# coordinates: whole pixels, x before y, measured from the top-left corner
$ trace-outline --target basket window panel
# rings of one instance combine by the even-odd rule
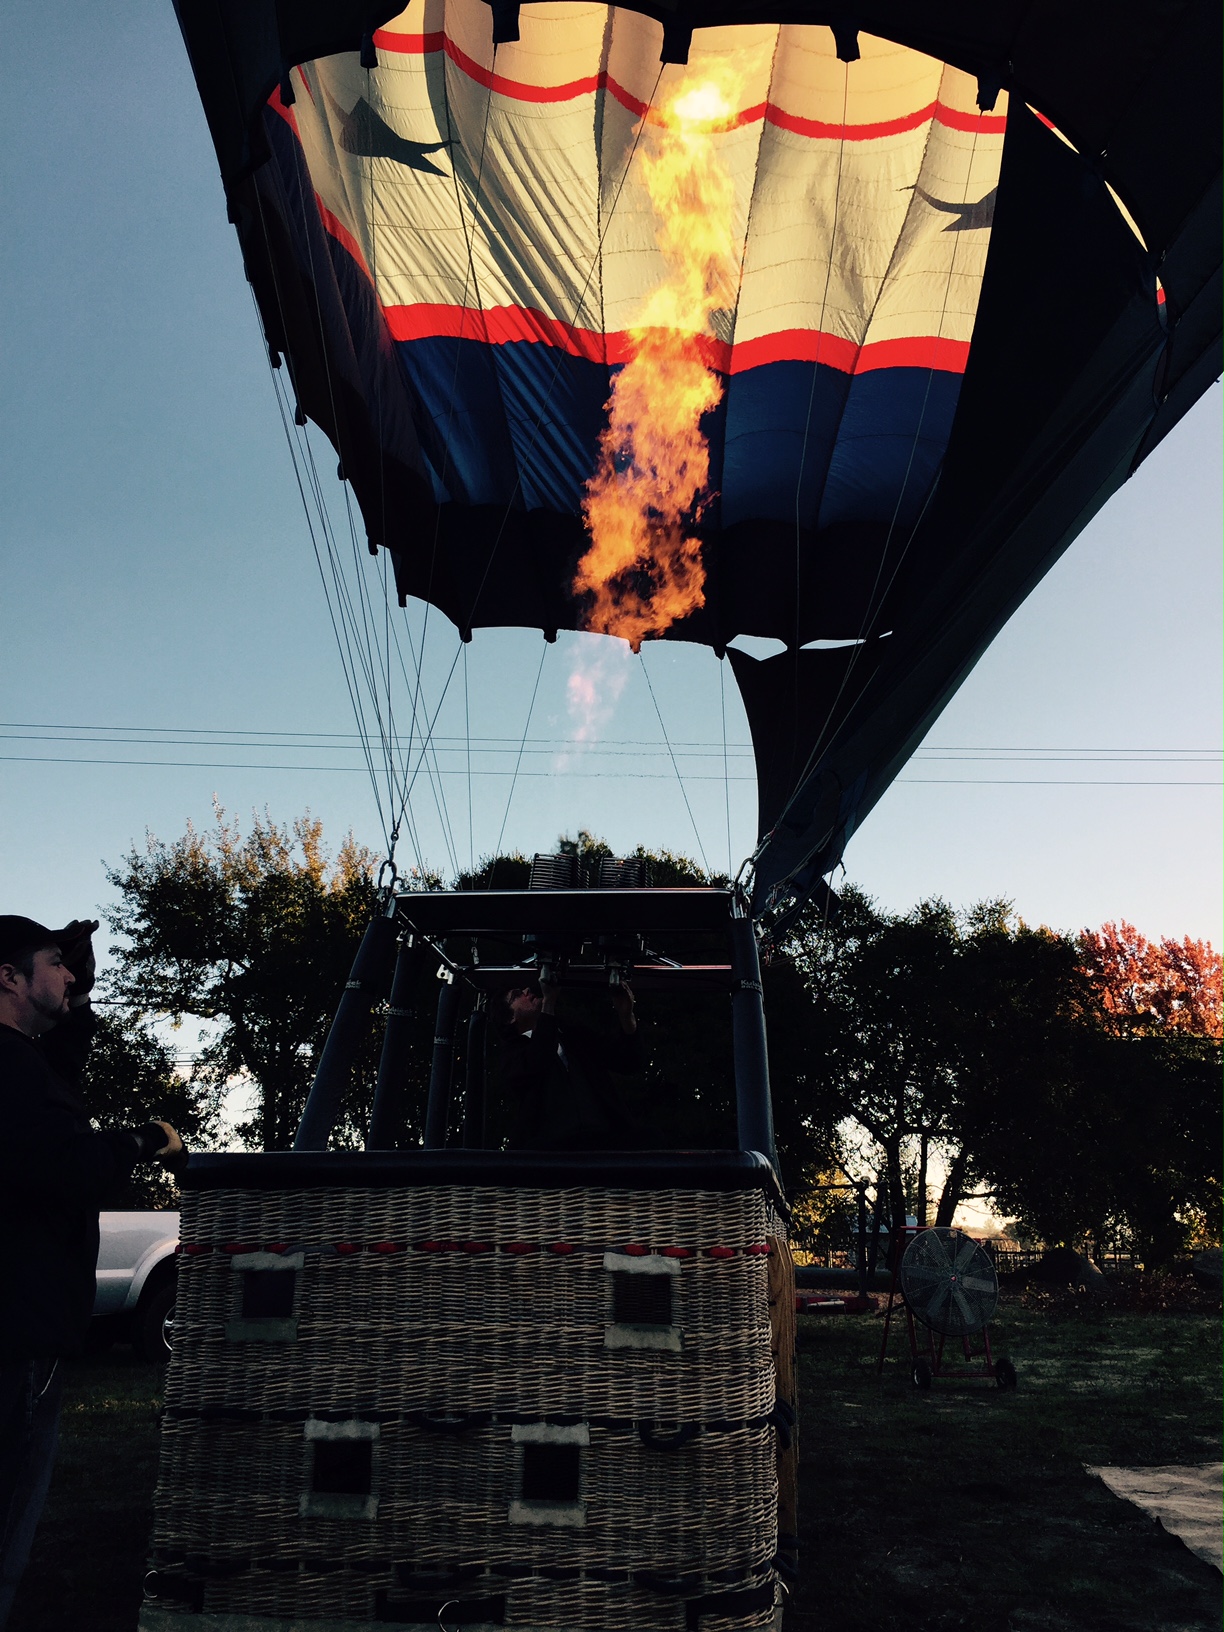
[[[232,1284],[230,1300],[231,1313],[224,1334],[230,1342],[297,1342],[300,1286],[305,1260],[303,1253],[280,1254],[263,1252],[234,1254],[229,1260]]]
[[[585,1460],[590,1448],[590,1430],[586,1423],[567,1425],[541,1424],[515,1424],[511,1431],[511,1441],[517,1449],[516,1492],[509,1506],[508,1518],[511,1524],[571,1528],[586,1527]]]
[[[379,1502],[378,1490],[380,1424],[356,1420],[334,1421],[309,1418],[303,1427],[305,1488],[299,1499],[299,1514],[304,1518],[371,1520],[377,1518]]]
[[[607,1287],[607,1313],[603,1345],[608,1349],[645,1350],[680,1352],[684,1346],[680,1318],[681,1266],[676,1259],[652,1253],[638,1256],[609,1252],[602,1257]]]

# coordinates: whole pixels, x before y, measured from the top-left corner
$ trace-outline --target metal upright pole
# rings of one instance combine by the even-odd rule
[[[876,1195],[872,1210],[872,1227],[868,1261],[868,1278],[873,1278],[878,1265],[880,1242],[880,1230],[884,1200],[884,1183],[883,1174],[877,1178]]]
[[[448,1128],[454,1057],[455,1032],[461,993],[459,980],[453,976],[444,982],[439,993],[423,1146],[427,1149],[441,1149],[445,1147]]]
[[[751,919],[744,916],[731,919],[732,1007],[733,1039],[738,1140],[741,1150],[755,1150],[765,1155],[777,1168],[761,976],[756,939]]]
[[[342,1101],[351,1081],[352,1069],[368,1022],[371,1006],[382,986],[396,934],[395,920],[396,902],[392,894],[385,910],[368,925],[356,955],[347,984],[340,998],[294,1142],[294,1150],[325,1151]]]
[[[462,1144],[465,1149],[482,1149],[485,1145],[485,1097],[486,1075],[485,1047],[487,1016],[484,1006],[479,1006],[472,1011],[468,1021],[465,1070],[465,1085]]]
[[[866,1232],[866,1185],[861,1183],[856,1186],[857,1196],[858,1245],[857,1252],[857,1267],[859,1286],[859,1295],[865,1298],[868,1294],[868,1278]]]
[[[394,1149],[394,1134],[402,1106],[410,1052],[413,1005],[422,966],[429,949],[419,937],[406,936],[399,944],[368,1135],[366,1149]]]

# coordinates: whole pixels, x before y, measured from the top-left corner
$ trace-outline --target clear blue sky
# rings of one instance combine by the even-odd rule
[[[346,828],[379,845],[377,814],[352,742],[353,722],[245,282],[200,109],[168,0],[20,7],[5,0],[0,45],[6,94],[0,113],[0,181],[7,224],[0,274],[0,395],[3,701],[0,730],[0,836],[4,907],[55,921],[95,910],[109,898],[103,870],[148,830],[166,838],[209,820],[214,795],[239,818],[259,807],[284,820],[310,807],[337,839]],[[1086,531],[999,638],[847,853],[848,874],[893,909],[937,892],[956,903],[1007,895],[1026,918],[1070,929],[1126,916],[1148,933],[1205,936],[1220,945],[1220,393],[1218,385]],[[719,665],[708,651],[655,645],[644,658],[670,739],[684,748],[689,820],[638,661],[594,637],[564,637],[548,652],[513,805],[505,806],[542,646],[538,636],[508,631],[479,636],[467,655],[471,735],[495,741],[473,758],[471,831],[465,754],[443,755],[451,845],[461,863],[495,845],[550,849],[558,831],[587,826],[621,849],[639,842],[697,852],[719,867],[752,847],[755,805],[744,720],[728,673],[725,696],[731,782],[725,785]],[[416,810],[425,857],[446,871],[450,850],[425,781]],[[426,691],[435,695],[457,647],[454,633],[435,614],[428,635]],[[595,668],[601,701],[586,747],[565,747],[581,723],[570,682]],[[463,668],[457,670],[438,729],[450,739],[464,734]]]

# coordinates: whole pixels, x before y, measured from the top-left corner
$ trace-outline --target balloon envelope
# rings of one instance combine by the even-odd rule
[[[665,633],[725,650],[737,635],[773,636],[788,648],[765,662],[730,650],[753,733],[764,845],[756,861],[755,906],[791,907],[812,890],[998,628],[1078,530],[1213,377],[1219,332],[1202,313],[1220,259],[1201,200],[1219,176],[1218,89],[1198,63],[1219,14],[1188,4],[1157,25],[1139,5],[1100,14],[1071,6],[1079,31],[1034,10],[985,21],[973,6],[867,7],[857,35],[729,4],[690,37],[642,8],[541,4],[493,12],[479,0],[418,0],[371,32],[369,15],[321,0],[290,25],[273,7],[178,6],[271,346],[286,354],[300,403],[333,437],[374,545],[393,551],[399,590],[434,603],[466,634],[480,626],[585,627],[586,606],[571,586],[588,538],[582,513],[614,382],[667,267],[643,173],[669,93],[714,75],[734,90],[708,141],[728,190],[737,264],[692,340],[718,380],[718,403],[700,422],[709,447],[709,498],[697,516],[704,603]],[[1143,145],[1173,121],[1188,139],[1176,173]],[[1153,60],[1197,86],[1198,108],[1172,98]]]

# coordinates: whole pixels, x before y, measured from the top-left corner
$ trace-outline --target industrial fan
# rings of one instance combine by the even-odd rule
[[[989,1324],[998,1302],[998,1282],[993,1262],[981,1243],[957,1229],[937,1226],[912,1232],[903,1251],[900,1240],[894,1262],[880,1358],[882,1368],[894,1306],[899,1298],[904,1308],[910,1342],[913,1382],[920,1389],[929,1389],[934,1377],[986,1375],[1004,1390],[1016,1387],[1015,1368],[1007,1358],[994,1359],[990,1345]],[[948,1363],[944,1349],[948,1339],[960,1340],[963,1364]],[[975,1349],[970,1339],[981,1333],[981,1348]]]

